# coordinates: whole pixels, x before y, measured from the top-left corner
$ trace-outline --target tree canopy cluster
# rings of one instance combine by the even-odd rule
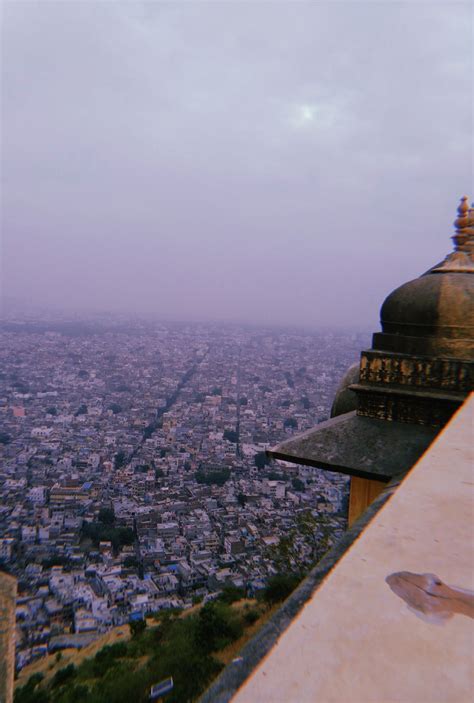
[[[113,508],[103,507],[99,511],[98,518],[99,522],[103,523],[105,525],[113,525],[115,522],[115,514]]]
[[[297,515],[296,526],[291,529],[282,537],[277,545],[270,548],[268,554],[281,574],[301,574],[300,578],[316,563],[323,557],[332,544],[332,528],[328,518],[324,515],[314,516],[310,510],[304,510]]]
[[[123,450],[119,450],[115,455],[114,459],[114,463],[115,469],[119,469],[126,464],[126,454]]]
[[[77,410],[75,414],[76,417],[88,413],[88,408],[86,404],[81,404]]]
[[[84,538],[89,539],[95,547],[98,547],[100,542],[111,542],[114,552],[118,552],[120,548],[127,544],[134,544],[135,536],[131,527],[114,527],[113,523],[109,522],[85,522],[82,527],[82,534]],[[105,511],[108,508],[101,508]],[[100,512],[99,517],[100,520]]]
[[[195,478],[197,482],[201,484],[223,486],[230,477],[230,471],[227,467],[222,469],[210,470],[205,471],[201,469],[195,472]]]
[[[293,573],[286,574],[280,573],[270,578],[266,587],[263,592],[263,599],[270,604],[274,604],[282,601],[286,599],[296,587],[302,579],[302,575]]]
[[[296,477],[292,478],[292,485],[293,489],[297,492],[304,492],[305,488],[305,483],[300,479]]]
[[[268,464],[269,464],[271,460],[269,459],[264,451],[263,451],[256,453],[254,456],[254,462],[257,467],[257,468],[262,469]]]
[[[226,429],[223,433],[223,438],[233,443],[237,443],[239,440],[239,436],[237,432],[238,431]]]
[[[275,481],[273,480],[280,481],[287,481],[289,480],[289,476],[286,472],[280,473],[277,471],[270,471],[265,477],[269,480]]]
[[[114,402],[109,405],[108,409],[112,411],[114,415],[115,414],[118,414],[122,412],[122,408],[118,403],[114,403]]]

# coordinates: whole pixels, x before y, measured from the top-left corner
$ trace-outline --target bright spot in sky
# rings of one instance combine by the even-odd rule
[[[316,106],[310,105],[302,105],[300,108],[300,118],[302,122],[309,122],[313,120],[316,116],[317,110]]]
[[[291,120],[293,127],[299,129],[307,129],[311,128],[312,132],[316,127],[318,132],[326,132],[335,128],[341,121],[342,116],[341,107],[333,102],[325,102],[317,104],[307,103],[293,106]]]
[[[319,118],[320,109],[317,105],[306,103],[308,104],[300,104],[293,107],[291,121],[295,127],[302,128],[316,122]]]

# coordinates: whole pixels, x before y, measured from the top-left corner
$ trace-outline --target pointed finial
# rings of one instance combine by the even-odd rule
[[[464,216],[467,211],[468,213],[469,207],[468,200],[469,200],[468,196],[463,196],[460,200],[460,204],[458,207],[458,213],[460,216]]]
[[[469,208],[468,213],[468,217],[470,224],[473,224],[474,222],[474,201]]]
[[[430,271],[434,273],[448,273],[452,272],[463,273],[474,273],[474,202],[470,207],[468,197],[465,196],[461,198],[457,211],[458,216],[454,222],[456,230],[452,238],[454,245],[454,252],[448,255],[444,261],[439,265]]]
[[[461,200],[457,210],[458,216],[454,222],[455,227],[459,231],[463,229],[467,224],[467,216],[469,209],[469,200],[467,196],[462,196]]]
[[[464,250],[464,246],[471,235],[470,228],[472,220],[472,209],[469,205],[469,200],[468,196],[463,196],[457,210],[458,216],[454,222],[454,226],[456,227],[456,233],[452,238],[455,244],[455,250],[457,251]]]
[[[467,225],[463,228],[463,232],[468,235],[468,237],[471,241],[474,237],[474,203],[472,203],[468,210],[467,217]]]

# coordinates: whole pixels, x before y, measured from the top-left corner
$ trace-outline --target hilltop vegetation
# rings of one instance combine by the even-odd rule
[[[35,672],[23,686],[17,686],[14,703],[128,703],[132,700],[136,703],[148,702],[150,686],[169,676],[174,678],[174,689],[166,698],[166,703],[179,703],[196,700],[228,661],[226,650],[231,651],[234,657],[234,647],[241,648],[245,642],[271,614],[274,603],[284,599],[296,584],[295,580],[278,577],[277,592],[271,582],[259,601],[243,601],[241,590],[233,588],[224,589],[219,599],[194,609],[188,614],[182,614],[178,611],[161,611],[149,621],[135,621],[130,627],[131,639],[102,647],[93,657],[87,658],[76,664],[68,663],[47,678],[42,672]]]

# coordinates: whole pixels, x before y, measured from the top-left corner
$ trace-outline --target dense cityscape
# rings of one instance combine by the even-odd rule
[[[264,587],[268,578],[284,568],[304,572],[338,537],[345,526],[346,477],[277,461],[270,464],[263,450],[294,433],[303,431],[328,418],[337,383],[366,341],[365,335],[326,331],[320,333],[214,324],[177,324],[104,319],[91,322],[9,322],[2,325],[0,407],[2,426],[0,437],[0,564],[19,579],[16,649],[18,669],[45,653],[88,644],[110,628],[165,608],[186,608],[212,598],[228,586],[243,589],[250,597]]]
[[[62,2],[2,1],[2,143],[0,333],[0,703],[355,703],[385,701],[454,703],[473,699],[472,636],[474,585],[472,418],[474,407],[474,202],[465,192],[472,182],[472,2],[288,2],[168,2],[161,0]]]

